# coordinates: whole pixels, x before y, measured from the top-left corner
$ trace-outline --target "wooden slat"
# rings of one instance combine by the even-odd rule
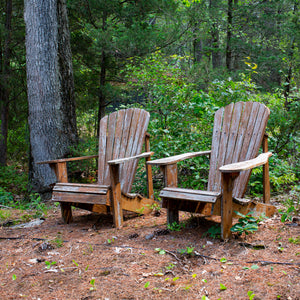
[[[182,193],[186,192],[192,194],[199,194],[206,195],[214,197],[220,197],[221,193],[217,192],[206,191],[196,190],[183,188],[167,187],[166,187],[162,190],[167,191],[171,191],[182,192]]]
[[[137,153],[136,149],[137,145],[137,140],[138,140],[142,130],[143,124],[143,116],[141,110],[135,108],[134,113],[132,119],[129,140],[126,151],[126,157],[133,156]],[[129,193],[131,189],[132,184],[133,172],[135,172],[135,166],[137,162],[138,161],[128,161],[124,166],[125,169],[126,167],[126,175],[122,180],[123,185],[122,190],[125,193]]]
[[[107,200],[108,194],[98,195],[100,194],[81,193],[63,192],[57,191],[59,192],[54,191],[51,200],[55,202],[79,203],[98,204],[106,204]]]
[[[124,158],[126,154],[126,150],[129,138],[130,131],[132,118],[133,112],[134,114],[134,109],[130,108],[132,109],[127,109],[125,112],[123,130],[122,135],[121,146],[119,154],[119,158]]]
[[[110,165],[121,164],[123,164],[129,161],[134,160],[141,158],[144,158],[149,157],[155,153],[153,152],[143,152],[145,153],[141,153],[141,154],[130,157],[122,158],[117,159],[106,162]]]
[[[107,130],[108,116],[103,117],[100,122],[99,137],[99,149],[98,168],[98,183],[100,184],[104,184],[104,177],[105,171],[104,173],[106,162],[106,146],[107,134]]]
[[[226,149],[226,153],[225,157],[224,164],[228,164],[232,163],[235,156],[236,149],[238,137],[239,135],[240,123],[243,111],[244,104],[243,102],[239,102],[234,105],[232,117],[230,126],[230,130],[228,136],[228,140]]]
[[[240,158],[240,153],[243,146],[244,139],[247,132],[249,117],[252,110],[253,102],[245,102],[247,103],[242,102],[243,106],[242,115],[240,119],[240,123],[238,129],[238,136],[236,141],[236,145],[233,153],[231,162],[228,163],[231,163],[238,162]]]
[[[250,145],[250,154],[249,154],[251,158],[255,157],[258,155],[260,146],[262,145],[264,135],[268,120],[270,112],[268,108],[261,104],[260,111],[255,129],[254,130],[256,133],[255,138]],[[246,190],[246,186],[249,180],[251,174],[251,170],[248,174],[245,171],[245,180],[246,184],[242,195],[244,195]]]
[[[241,171],[249,170],[267,163],[270,156],[272,156],[272,153],[270,152],[266,152],[268,153],[263,153],[256,157],[256,158],[242,162],[235,163],[222,166],[219,170],[223,173],[242,172]]]
[[[250,143],[253,135],[255,124],[256,124],[257,116],[260,107],[260,103],[256,102],[253,102],[251,112],[245,109],[245,113],[249,112],[248,119],[249,119],[246,130],[241,150],[240,151],[239,157],[237,161],[245,161],[249,159],[252,159],[247,156],[247,155]],[[244,196],[243,194],[247,183],[244,179],[244,176],[241,172],[240,177],[236,179],[234,188],[233,192],[233,196],[238,198],[242,198]],[[251,171],[245,171],[245,173],[249,173]]]
[[[230,103],[232,104],[227,105],[224,110],[224,114],[222,128],[221,137],[218,150],[218,155],[217,166],[218,170],[222,165],[224,165],[227,146],[229,134],[230,134],[230,128],[232,116],[234,105],[234,103]],[[221,174],[216,169],[215,182],[215,190],[213,191],[221,191]]]
[[[96,158],[99,156],[97,155],[93,155],[89,156],[77,157],[68,158],[64,158],[60,159],[52,160],[37,162],[36,164],[47,164],[58,163],[65,162],[76,161],[89,159]]]
[[[208,193],[205,191],[197,191],[188,189],[172,188],[173,189],[167,188],[169,189],[163,189],[160,193],[160,197],[165,198],[194,201],[204,202],[215,203],[218,197],[220,197],[220,194],[216,193],[214,194],[216,195],[212,195],[212,193]]]
[[[103,184],[105,184],[110,185],[111,183],[110,173],[109,168],[107,164],[107,161],[112,160],[113,156],[113,152],[115,133],[116,129],[117,117],[117,112],[113,113],[111,113],[108,117],[107,131],[106,152],[105,161],[104,176],[104,180]]]
[[[102,186],[91,185],[89,186],[67,185],[58,185],[56,184],[53,189],[54,193],[55,191],[64,192],[78,193],[93,194],[107,194],[108,190],[109,189]]]
[[[137,123],[136,134],[133,143],[131,154],[131,156],[134,156],[141,153],[143,144],[144,144],[144,140],[146,135],[146,131],[148,127],[150,116],[148,112],[144,111],[140,111],[138,125]],[[134,160],[136,161],[132,161],[130,168],[128,171],[129,172],[128,181],[127,192],[130,192],[133,183],[137,168],[138,164],[138,160]]]
[[[239,159],[239,161],[250,160],[257,156],[260,146],[262,142],[269,115],[269,110],[264,105],[259,103],[257,104],[259,108],[256,115],[256,119],[254,120],[254,124],[252,133],[251,138],[249,142],[247,152],[245,157],[243,160]],[[235,183],[235,187],[233,193],[234,197],[243,197],[245,193],[248,182],[251,174],[251,170],[245,171],[240,174]]]
[[[139,119],[139,115],[140,111],[136,109],[134,109],[132,115],[131,115],[129,132],[127,142],[125,146],[125,150],[124,157],[130,157],[136,132],[136,127],[138,123]],[[131,162],[128,162],[123,165],[122,164],[121,176],[120,181],[121,179],[121,184],[122,190],[125,194],[129,192],[128,187],[128,178],[130,170],[131,164]]]
[[[153,160],[149,162],[148,163],[148,164],[153,165],[168,165],[176,163],[186,159],[188,159],[204,155],[209,155],[211,154],[211,150],[207,150],[209,151],[203,151],[186,153],[169,157],[160,159]]]
[[[107,189],[111,186],[105,185],[95,184],[79,183],[63,183],[59,182],[54,185],[59,186],[74,186],[85,187],[89,187],[91,186],[101,188]]]
[[[213,191],[217,191],[218,187],[216,183],[216,176],[218,169],[218,146],[220,142],[222,129],[222,123],[224,111],[223,107],[220,109],[215,113],[213,131],[212,144],[210,162],[210,167],[208,183],[208,190]]]
[[[135,109],[131,108],[131,109],[126,110],[126,114],[125,114],[123,130],[122,138],[121,147],[119,155],[119,158],[123,158],[127,156],[128,156],[127,149],[130,139],[132,120]],[[120,167],[121,190],[124,191],[124,181],[123,179],[127,172],[127,165],[125,164],[121,166]]]
[[[121,110],[117,112],[117,114],[116,127],[114,137],[114,143],[112,151],[112,160],[120,158],[120,151],[122,146],[121,143],[124,125],[125,110]]]

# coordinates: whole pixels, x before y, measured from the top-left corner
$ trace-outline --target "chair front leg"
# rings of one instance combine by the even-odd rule
[[[146,157],[146,168],[147,180],[147,184],[148,198],[154,200],[153,182],[152,171],[152,166],[148,164],[147,164],[151,159],[150,155],[149,157]],[[150,136],[147,132],[145,138],[145,150],[146,152],[150,152]]]
[[[54,170],[58,182],[63,183],[68,183],[67,164],[66,162],[58,162],[54,163],[51,163],[49,164],[52,170]],[[64,223],[68,224],[72,222],[73,221],[71,204],[66,202],[60,202],[60,204],[61,212]]]
[[[221,211],[221,237],[222,239],[226,239],[230,238],[231,234],[230,230],[232,226],[232,194],[234,185],[234,181],[240,173],[236,172],[238,173],[222,173],[222,190]]]
[[[175,163],[176,164],[165,165],[161,167],[162,173],[163,171],[164,182],[164,186],[167,187],[177,187],[178,183],[177,170],[177,164]],[[166,199],[167,203],[167,224],[171,224],[175,222],[179,223],[179,216],[178,203],[176,203],[176,200],[172,199]]]
[[[114,224],[117,229],[121,228],[123,223],[123,213],[122,206],[121,191],[121,187],[119,175],[119,164],[114,164],[116,165],[110,165],[110,169],[112,186],[112,209],[114,221]]]
[[[263,165],[263,202],[267,204],[271,203],[270,202],[270,188],[269,169],[269,162],[267,162],[267,163]],[[264,154],[268,152],[268,136],[269,135],[265,134],[263,139],[263,143],[262,145]]]

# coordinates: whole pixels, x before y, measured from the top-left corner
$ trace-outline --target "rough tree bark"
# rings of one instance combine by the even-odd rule
[[[75,108],[74,94],[73,73],[71,59],[70,41],[65,0],[25,0],[25,11],[24,15],[26,27],[26,55],[27,81],[29,112],[28,123],[29,121],[31,154],[29,176],[33,190],[42,193],[46,192],[50,190],[50,185],[54,183],[56,179],[54,174],[48,165],[37,165],[35,162],[65,157],[69,152],[70,146],[77,142],[77,134]]]

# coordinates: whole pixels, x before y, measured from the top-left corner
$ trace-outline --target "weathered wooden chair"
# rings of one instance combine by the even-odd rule
[[[60,202],[63,220],[67,223],[72,222],[72,215],[71,206],[74,206],[99,213],[108,212],[110,207],[112,208],[115,227],[121,228],[123,220],[123,209],[130,211],[147,213],[151,211],[150,206],[154,203],[152,176],[151,166],[146,164],[148,192],[148,199],[137,194],[130,194],[136,171],[139,158],[145,158],[148,162],[153,152],[150,152],[149,136],[146,131],[148,126],[150,117],[149,113],[141,109],[128,109],[124,110],[120,110],[102,118],[100,122],[99,147],[99,155],[82,157],[61,159],[39,162],[39,164],[43,164],[47,163],[55,172],[58,181],[53,188],[52,201]],[[98,158],[98,184],[84,184],[68,183],[67,166],[67,162],[86,159]],[[145,142],[145,152],[141,153],[144,142]]]
[[[268,120],[269,114],[269,110],[265,105],[255,102],[240,102],[236,103],[232,103],[225,107],[218,110],[215,115],[211,151],[206,151],[191,153],[187,153],[171,157],[154,160],[147,164],[159,165],[164,175],[164,182],[165,188],[159,193],[163,201],[162,206],[167,209],[169,224],[179,220],[178,210],[200,213],[207,215],[221,215],[221,235],[223,239],[230,237],[230,230],[232,223],[233,212],[238,211],[244,214],[254,210],[258,215],[264,213],[268,216],[272,215],[275,211],[275,207],[269,204],[270,198],[269,170],[268,159],[273,153],[268,152],[267,136],[265,130]],[[201,155],[210,155],[210,165],[208,185],[208,191],[177,188],[177,162]],[[252,201],[243,199],[252,168],[263,165],[263,191],[264,203],[259,203]],[[262,144],[264,153],[257,155]]]

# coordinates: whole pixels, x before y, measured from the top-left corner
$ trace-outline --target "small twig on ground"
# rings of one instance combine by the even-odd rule
[[[176,256],[177,255],[172,252],[164,249],[165,252],[173,256],[173,258],[174,256],[176,260],[182,265],[182,263],[180,259]]]
[[[257,260],[253,261],[248,261],[245,263],[261,263],[263,265],[275,264],[284,265],[296,265],[300,266],[300,263],[296,263],[282,262],[265,261],[262,260]]]
[[[203,259],[207,258],[208,259],[219,261],[219,259],[204,255],[203,255],[196,251],[194,251],[195,255],[203,258]]]

